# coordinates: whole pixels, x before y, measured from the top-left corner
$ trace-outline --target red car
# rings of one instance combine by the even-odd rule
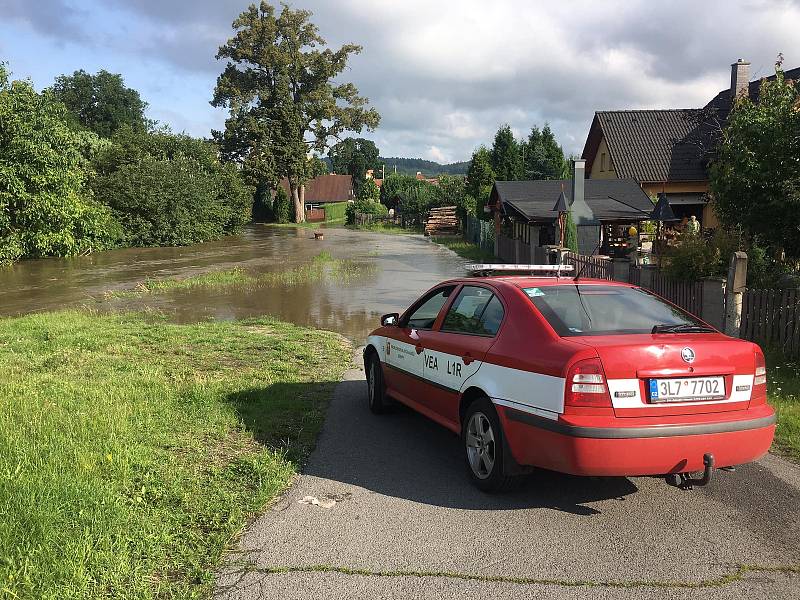
[[[382,414],[393,398],[461,435],[468,473],[478,487],[488,491],[503,488],[517,475],[537,467],[578,475],[611,476],[664,475],[686,488],[693,483],[707,483],[714,467],[726,467],[753,461],[769,451],[777,417],[767,402],[765,359],[761,349],[753,343],[728,337],[694,316],[646,290],[624,283],[558,276],[502,275],[453,279],[433,287],[402,314],[383,315],[381,327],[370,333],[364,353],[371,411]],[[704,470],[704,479],[691,479],[687,473]]]

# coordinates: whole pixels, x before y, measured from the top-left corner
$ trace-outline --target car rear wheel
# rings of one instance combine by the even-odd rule
[[[514,478],[504,473],[504,454],[503,434],[497,414],[491,402],[486,398],[482,398],[473,402],[466,411],[462,425],[462,438],[468,475],[474,484],[479,488],[488,492],[500,491],[508,488],[512,485]]]
[[[386,412],[389,405],[384,382],[382,368],[378,357],[376,353],[372,352],[368,356],[366,363],[366,376],[367,380],[369,409],[374,414],[382,414]]]

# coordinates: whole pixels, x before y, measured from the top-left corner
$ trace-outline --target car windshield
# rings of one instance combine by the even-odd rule
[[[619,286],[587,285],[562,285],[522,288],[535,305],[560,336],[583,336],[651,333],[704,332],[714,331],[689,314],[642,289]]]

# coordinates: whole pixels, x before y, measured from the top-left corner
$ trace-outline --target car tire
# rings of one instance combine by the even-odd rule
[[[505,474],[503,431],[498,417],[493,405],[488,398],[480,398],[471,403],[464,414],[461,438],[467,472],[474,485],[485,492],[496,492],[510,489],[517,478]]]
[[[374,352],[370,352],[367,357],[365,366],[367,383],[368,404],[370,411],[374,414],[383,414],[387,412],[389,408],[389,402],[386,395],[386,391],[382,368],[378,355]]]

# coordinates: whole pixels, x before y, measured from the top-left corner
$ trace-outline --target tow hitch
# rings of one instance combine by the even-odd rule
[[[707,453],[703,457],[704,470],[702,478],[692,478],[689,473],[682,473],[670,474],[665,477],[668,484],[684,490],[691,490],[695,486],[706,486],[712,479],[715,461],[713,454]]]

